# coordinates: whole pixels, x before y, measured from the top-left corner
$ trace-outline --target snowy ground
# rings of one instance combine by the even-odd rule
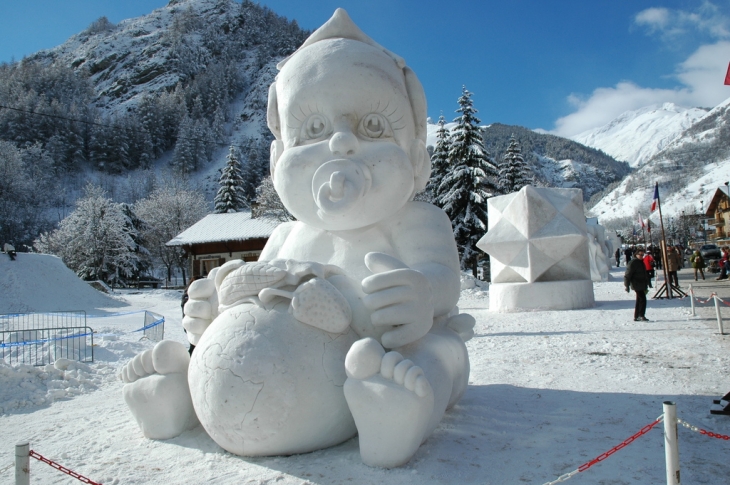
[[[464,289],[460,306],[477,318],[476,336],[468,344],[472,366],[470,386],[462,401],[446,415],[440,426],[405,467],[388,471],[367,467],[360,462],[356,438],[330,449],[291,457],[243,458],[226,453],[199,428],[172,440],[157,442],[144,439],[124,404],[117,374],[121,365],[138,352],[153,345],[131,332],[141,326],[142,314],[88,319],[97,334],[94,364],[76,364],[62,370],[0,364],[0,484],[13,484],[14,443],[29,439],[33,450],[104,485],[163,483],[208,484],[330,484],[334,483],[399,484],[464,483],[504,485],[526,483],[541,485],[603,453],[660,416],[664,400],[676,400],[679,417],[710,431],[730,435],[730,416],[709,415],[711,400],[730,390],[730,336],[719,336],[714,320],[690,316],[687,300],[649,301],[648,323],[632,322],[633,296],[625,294],[620,278],[623,269],[614,269],[611,282],[595,284],[597,307],[581,311],[498,314],[488,312],[488,293]],[[660,425],[628,447],[571,479],[569,483],[634,485],[665,482],[663,439]],[[705,437],[680,427],[680,457],[683,483],[728,484],[730,442]],[[128,307],[85,308],[92,316],[147,309],[166,316],[166,337],[181,341],[179,291],[147,290],[121,293]],[[32,459],[31,483],[73,484],[78,482]],[[0,313],[6,311],[0,296]]]

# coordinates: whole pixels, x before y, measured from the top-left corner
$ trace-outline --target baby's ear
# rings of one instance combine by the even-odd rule
[[[276,138],[272,143],[270,149],[270,170],[272,178],[273,179],[276,164],[284,149],[283,142],[281,141],[281,133],[280,120],[278,110],[278,103],[276,89],[276,81],[270,85],[269,91],[267,111],[267,125]]]
[[[410,148],[410,158],[414,171],[414,194],[424,189],[428,183],[431,173],[431,160],[425,144],[421,139],[414,139]]]
[[[278,103],[276,89],[276,82],[273,82],[270,86],[269,90],[267,112],[267,123],[268,127],[278,141],[281,139],[281,135],[280,120],[278,110]]]

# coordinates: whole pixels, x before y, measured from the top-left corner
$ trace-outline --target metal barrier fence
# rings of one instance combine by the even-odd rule
[[[11,363],[19,363],[39,366],[53,363],[60,358],[65,358],[82,362],[93,362],[93,331],[86,323],[86,314],[83,310],[71,312],[57,312],[0,314],[0,357]]]
[[[145,311],[143,331],[143,336],[149,339],[149,340],[158,342],[164,339],[164,328],[165,318],[161,315],[147,311]]]

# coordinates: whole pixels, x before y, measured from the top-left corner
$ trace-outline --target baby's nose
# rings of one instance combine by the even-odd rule
[[[334,155],[343,156],[352,156],[359,150],[359,142],[351,128],[344,126],[340,126],[335,132],[331,138],[329,144],[330,150]]]

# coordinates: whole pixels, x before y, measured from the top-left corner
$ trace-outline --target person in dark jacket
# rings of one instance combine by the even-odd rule
[[[630,287],[636,292],[636,300],[634,316],[634,321],[649,321],[645,316],[646,306],[647,302],[646,295],[648,291],[649,277],[645,268],[643,259],[644,255],[644,250],[640,248],[634,253],[634,257],[627,266],[624,278],[624,283],[626,292],[630,292]]]

